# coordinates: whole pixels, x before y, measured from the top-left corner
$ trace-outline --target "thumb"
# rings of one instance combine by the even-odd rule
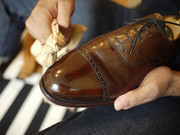
[[[58,11],[57,20],[60,26],[61,27],[65,28],[69,28],[71,23],[71,17],[74,11],[74,1],[72,0],[62,0],[58,2]]]
[[[139,87],[124,94],[120,96],[115,100],[114,105],[115,109],[118,111],[123,109],[125,110],[141,104],[151,101],[159,97],[165,96],[167,91],[172,84],[172,80],[173,80],[172,76],[172,72],[169,68],[165,67],[162,66],[154,69],[146,75],[146,76],[142,82]]]
[[[149,87],[143,86],[141,86],[124,94],[120,96],[115,100],[114,104],[114,108],[118,111],[124,109],[122,110],[126,110],[135,106],[148,102],[152,100],[153,100],[153,96],[150,96],[152,95],[148,93],[152,93],[152,89]]]

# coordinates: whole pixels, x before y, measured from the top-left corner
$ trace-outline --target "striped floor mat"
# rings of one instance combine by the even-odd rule
[[[44,98],[41,92],[38,84],[41,77],[41,75],[37,73],[36,73],[24,80],[21,80],[17,78],[18,75],[20,71],[20,69],[23,63],[23,59],[22,52],[20,52],[15,58],[8,66],[3,73],[2,78],[0,78],[0,135],[30,135],[36,132],[44,129],[48,127],[69,117],[75,113],[81,111],[82,111],[86,108],[68,108],[47,103],[44,99]]]

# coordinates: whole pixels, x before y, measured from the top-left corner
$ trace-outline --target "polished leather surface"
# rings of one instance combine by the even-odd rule
[[[71,52],[66,55],[47,70],[43,76],[41,80],[41,89],[45,96],[51,101],[57,104],[67,106],[88,106],[103,105],[108,104],[113,102],[115,98],[134,88],[138,87],[141,82],[147,73],[154,68],[160,65],[165,64],[173,58],[178,47],[179,39],[175,41],[176,43],[171,44],[164,38],[162,34],[155,25],[150,26],[149,30],[151,31],[151,35],[145,28],[139,35],[143,38],[138,38],[136,43],[131,54],[132,44],[126,34],[128,34],[133,41],[137,33],[134,29],[139,30],[143,24],[137,23],[138,24],[127,25],[114,31],[108,33],[98,37],[90,41],[79,48]],[[151,18],[162,19],[162,17],[158,14],[153,14],[146,17],[147,18]],[[118,43],[119,41],[121,45]]]
[[[54,95],[63,98],[71,99],[72,97],[75,99],[91,100],[98,99],[102,98],[102,90],[101,85],[95,73],[85,58],[80,54],[74,51],[63,57],[61,61],[59,61],[47,70],[46,74],[43,78],[44,83],[44,87]],[[91,93],[91,96],[87,94]]]

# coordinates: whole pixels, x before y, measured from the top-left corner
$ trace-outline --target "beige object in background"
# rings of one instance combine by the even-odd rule
[[[129,8],[136,8],[140,3],[141,5],[142,0],[110,0],[124,7]]]

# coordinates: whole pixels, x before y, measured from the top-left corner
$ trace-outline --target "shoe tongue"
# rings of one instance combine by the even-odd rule
[[[155,13],[153,14],[156,19],[159,20],[164,20],[163,16],[162,15],[158,13]]]
[[[154,13],[149,15],[145,17],[143,17],[145,18],[143,19],[154,18],[158,20],[164,20],[164,17],[160,14],[158,13]]]

